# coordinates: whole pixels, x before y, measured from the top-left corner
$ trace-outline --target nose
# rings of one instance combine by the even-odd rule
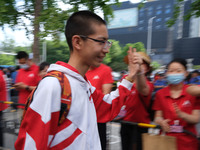
[[[103,48],[103,51],[105,54],[109,52],[109,49],[107,48]]]

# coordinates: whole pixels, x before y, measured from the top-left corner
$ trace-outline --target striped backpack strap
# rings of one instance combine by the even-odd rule
[[[59,120],[58,125],[62,124],[62,123],[66,118],[66,117],[69,112],[69,111],[71,104],[71,99],[72,101],[71,94],[71,89],[70,84],[68,78],[64,75],[65,74],[59,71],[50,71],[52,72],[48,72],[45,77],[52,76],[52,77],[56,77],[58,79],[61,86],[61,106]]]
[[[61,106],[59,120],[58,125],[62,124],[62,123],[65,119],[69,111],[71,104],[71,99],[72,101],[71,94],[71,89],[70,84],[68,79],[64,74],[64,73],[57,71],[51,71],[46,74],[44,78],[47,77],[56,77],[58,79],[61,86]],[[23,115],[22,119],[22,121],[24,117],[28,108],[33,100],[33,96],[35,91],[37,88],[33,90],[29,96],[27,100]]]

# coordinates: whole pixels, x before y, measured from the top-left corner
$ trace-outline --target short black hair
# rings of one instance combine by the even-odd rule
[[[185,59],[181,58],[177,58],[173,59],[170,63],[169,62],[166,68],[168,69],[171,64],[174,63],[178,63],[182,65],[185,69],[186,71],[187,69],[187,63]]]
[[[45,70],[43,69],[47,66],[50,66],[50,63],[46,62],[42,62],[39,66],[39,71]]]
[[[72,43],[72,37],[75,35],[82,35],[87,36],[95,33],[95,32],[92,27],[93,23],[99,24],[103,24],[106,25],[106,22],[99,16],[92,12],[87,10],[82,10],[84,11],[79,11],[72,14],[69,18],[66,25],[65,30],[65,36],[68,44],[71,51],[73,50]]]
[[[16,59],[22,59],[23,58],[28,59],[29,58],[28,54],[24,51],[19,51],[16,56]]]

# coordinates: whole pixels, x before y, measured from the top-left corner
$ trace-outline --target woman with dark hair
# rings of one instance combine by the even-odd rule
[[[183,59],[173,59],[167,66],[166,78],[169,84],[168,86],[158,91],[156,94],[155,100],[153,108],[155,111],[155,122],[162,127],[162,131],[167,133],[167,135],[173,136],[177,138],[177,150],[198,150],[198,140],[193,136],[183,132],[185,130],[189,131],[195,135],[196,135],[195,124],[199,123],[199,117],[200,101],[197,100],[197,98],[187,93],[186,90],[188,86],[184,84],[184,80],[188,74],[187,72],[186,61]]]

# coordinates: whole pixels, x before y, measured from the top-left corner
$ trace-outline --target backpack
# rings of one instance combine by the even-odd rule
[[[56,77],[59,81],[61,88],[61,103],[60,114],[59,118],[58,125],[62,124],[62,123],[65,119],[69,111],[71,104],[71,99],[72,101],[71,94],[71,89],[70,84],[68,78],[64,75],[65,74],[59,71],[50,71],[52,72],[48,72],[43,78],[50,77]],[[27,100],[23,114],[22,121],[24,117],[28,108],[32,102],[33,100],[33,96],[37,88],[37,86],[31,93],[28,98]]]

